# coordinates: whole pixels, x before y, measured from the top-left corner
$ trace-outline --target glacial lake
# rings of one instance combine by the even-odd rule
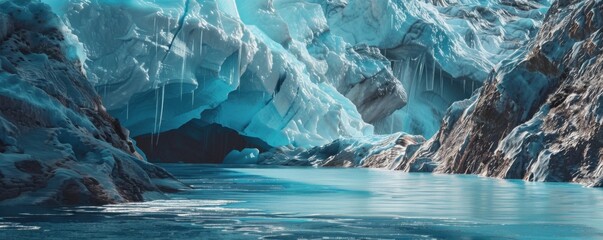
[[[193,189],[168,195],[169,199],[140,203],[123,204],[98,207],[67,207],[52,209],[42,209],[2,207],[0,211],[0,239],[230,239],[603,239],[603,189],[586,188],[576,184],[558,183],[535,183],[484,178],[475,176],[419,174],[367,169],[261,168],[227,167],[216,165],[199,165],[176,164],[161,165]]]

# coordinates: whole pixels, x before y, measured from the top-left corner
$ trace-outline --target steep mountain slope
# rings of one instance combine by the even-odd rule
[[[144,161],[128,138],[128,131],[121,127],[120,123],[107,114],[98,96],[82,71],[77,38],[70,34],[59,18],[50,11],[50,7],[37,1],[3,1],[0,5],[0,196],[1,204],[102,204],[131,201],[140,201],[163,191],[173,191],[182,186],[165,171]]]
[[[526,55],[507,61],[496,69],[487,83],[473,99],[450,109],[438,135],[422,148],[416,157],[404,170],[416,170],[424,166],[432,166],[424,169],[430,170],[437,164],[436,172],[447,173],[464,173],[505,178],[518,178],[533,181],[569,181],[582,183],[589,186],[603,186],[603,78],[602,50],[603,2],[594,0],[579,1],[575,0],[555,1],[549,12],[542,29],[530,47],[530,52]]]

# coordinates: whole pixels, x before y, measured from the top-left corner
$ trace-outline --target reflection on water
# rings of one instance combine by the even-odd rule
[[[0,214],[0,239],[87,239],[92,238],[115,239],[306,239],[324,238],[353,239],[507,239],[588,239],[603,238],[603,190],[586,188],[572,184],[550,184],[509,181],[468,176],[417,174],[361,169],[261,168],[226,168],[204,165],[163,165],[166,169],[186,183],[193,186],[193,190],[170,195],[168,200],[106,206],[49,209],[1,209]]]

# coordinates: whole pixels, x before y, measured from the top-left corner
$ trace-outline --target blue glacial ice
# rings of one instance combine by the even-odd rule
[[[297,1],[190,0],[174,1],[133,0],[129,1],[77,0],[62,1],[46,0],[59,13],[85,48],[85,69],[111,114],[120,119],[133,135],[154,134],[177,128],[195,118],[225,126],[248,136],[261,138],[272,146],[310,147],[325,144],[343,137],[366,137],[378,133],[406,132],[430,136],[436,132],[445,111],[453,102],[469,97],[501,60],[523,49],[524,44],[537,32],[550,2],[546,1],[519,2],[462,0],[433,2],[380,0],[332,1],[311,0]]]

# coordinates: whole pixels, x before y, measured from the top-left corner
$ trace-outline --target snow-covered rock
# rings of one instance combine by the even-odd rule
[[[515,57],[498,66],[488,82],[472,100],[451,111],[438,135],[422,148],[410,163],[418,161],[431,161],[439,166],[434,171],[446,173],[466,173],[505,178],[516,178],[534,181],[569,181],[582,183],[589,186],[603,186],[603,116],[603,61],[602,54],[603,2],[595,0],[569,0],[554,2],[541,30],[530,46],[528,54]]]
[[[261,152],[257,149],[246,148],[241,151],[235,150],[231,151],[224,159],[224,164],[257,164],[258,162],[258,157],[260,153]]]
[[[76,38],[54,13],[50,12],[50,7],[37,1],[1,1],[0,6],[0,205],[69,204],[102,204],[131,201],[142,201],[150,192],[172,191],[183,186],[164,170],[144,161],[128,138],[129,132],[106,112],[99,97],[82,71],[83,52]]]
[[[415,136],[402,133],[369,137],[339,139],[323,146],[308,149],[285,147],[275,148],[268,152],[260,154],[259,159],[259,164],[270,165],[312,166],[335,167],[361,167],[391,169],[398,169],[400,164],[407,162],[408,160],[425,140],[422,136]]]

